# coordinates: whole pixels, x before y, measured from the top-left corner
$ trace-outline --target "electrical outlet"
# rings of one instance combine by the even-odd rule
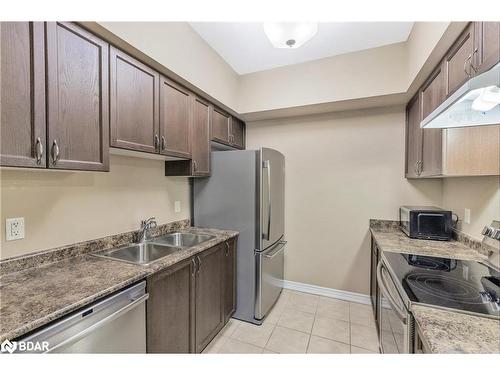
[[[25,235],[24,220],[24,218],[8,218],[10,219],[6,219],[6,240],[9,241],[23,239]]]
[[[466,224],[470,224],[471,218],[471,210],[467,208],[465,208],[464,211],[464,223]]]
[[[179,201],[175,201],[174,204],[174,209],[175,213],[180,213],[181,211],[181,202]]]

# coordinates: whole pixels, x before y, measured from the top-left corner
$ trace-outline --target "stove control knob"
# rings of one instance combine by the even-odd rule
[[[500,229],[495,229],[492,237],[497,240],[500,240]]]
[[[481,233],[484,235],[489,237],[491,234],[491,227],[487,226],[484,226],[484,227]]]

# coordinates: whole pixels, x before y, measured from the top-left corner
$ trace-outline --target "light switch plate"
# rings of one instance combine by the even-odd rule
[[[179,201],[175,201],[174,204],[174,209],[175,213],[180,213],[181,211],[181,202]]]
[[[466,224],[470,224],[471,216],[471,210],[467,208],[465,208],[464,211],[464,223]]]
[[[25,235],[24,220],[24,218],[20,217],[22,218],[12,218],[6,219],[6,241],[9,241],[23,239]]]

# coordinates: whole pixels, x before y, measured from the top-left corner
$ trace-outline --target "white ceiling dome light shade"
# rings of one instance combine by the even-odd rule
[[[276,48],[285,48],[283,49],[297,48],[315,36],[318,30],[318,24],[310,22],[293,23],[287,22],[281,23],[264,23],[264,32],[272,44]]]

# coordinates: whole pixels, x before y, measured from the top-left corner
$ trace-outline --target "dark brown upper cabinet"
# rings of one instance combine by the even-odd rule
[[[192,176],[210,176],[210,107],[209,103],[197,97],[193,97],[193,108],[192,137]]]
[[[190,132],[191,110],[191,93],[179,85],[165,77],[161,76],[160,87],[160,153],[166,155],[189,158],[191,157],[191,143]]]
[[[445,75],[444,66],[442,62],[433,72],[430,76],[424,83],[421,89],[421,97],[422,119],[426,118],[429,114],[437,108],[444,100],[446,96],[445,87]]]
[[[211,117],[210,104],[204,100],[192,94],[191,97],[191,108],[192,112],[191,121],[191,160],[174,160],[165,162],[165,176],[181,176],[204,177],[210,175],[210,125]]]
[[[226,247],[223,259],[224,269],[224,284],[223,288],[224,292],[224,322],[227,323],[232,316],[236,310],[236,245],[237,239],[233,238],[226,241],[225,244]]]
[[[490,69],[500,61],[500,22],[474,22],[474,49],[472,61],[474,74],[480,74]]]
[[[231,116],[217,107],[213,107],[212,112],[212,122],[211,139],[216,142],[236,148],[243,149],[245,148],[245,122]]]
[[[440,175],[442,172],[442,129],[422,129],[421,138],[422,155],[420,159],[421,160],[419,168],[418,175],[423,177]],[[421,88],[421,119],[425,118],[433,111],[444,101],[446,96],[445,91],[445,78],[444,65],[442,62],[430,76]]]
[[[405,176],[408,178],[414,178],[419,177],[421,173],[422,153],[422,135],[423,131],[420,127],[421,117],[421,105],[420,94],[418,94],[407,104],[406,111],[406,161]]]
[[[194,316],[195,303],[194,299],[195,271],[195,263],[194,258],[190,258],[162,271],[154,274],[147,279],[147,288],[149,296],[146,307],[147,313],[147,353],[190,353],[194,351]]]
[[[230,141],[231,145],[237,148],[244,149],[245,147],[245,123],[237,118],[233,117],[231,123],[231,128]]]
[[[445,87],[445,94],[447,97],[454,93],[456,89],[463,85],[473,74],[472,59],[474,44],[474,23],[470,23],[449,50],[445,58],[445,70],[446,74]]]
[[[109,170],[109,99],[108,44],[72,23],[50,22],[46,24],[47,98],[47,131],[49,162],[49,168],[103,171]]]
[[[195,298],[196,302],[195,315],[195,347],[196,353],[200,353],[216,335],[224,325],[223,302],[223,261],[225,245],[226,244],[222,243],[201,253],[196,257],[198,265],[195,286]]]
[[[212,118],[211,139],[214,141],[225,144],[230,144],[230,140],[229,135],[230,135],[231,117],[230,115],[221,110],[216,107],[212,107]]]
[[[1,22],[1,64],[1,126],[0,165],[5,166],[46,168],[46,150],[45,89],[45,57],[44,24],[40,22]]]
[[[121,51],[111,46],[110,51],[110,88],[111,112],[110,116],[111,146],[131,150],[153,153],[157,153],[160,148],[159,109],[159,97],[160,77],[157,72]]]

